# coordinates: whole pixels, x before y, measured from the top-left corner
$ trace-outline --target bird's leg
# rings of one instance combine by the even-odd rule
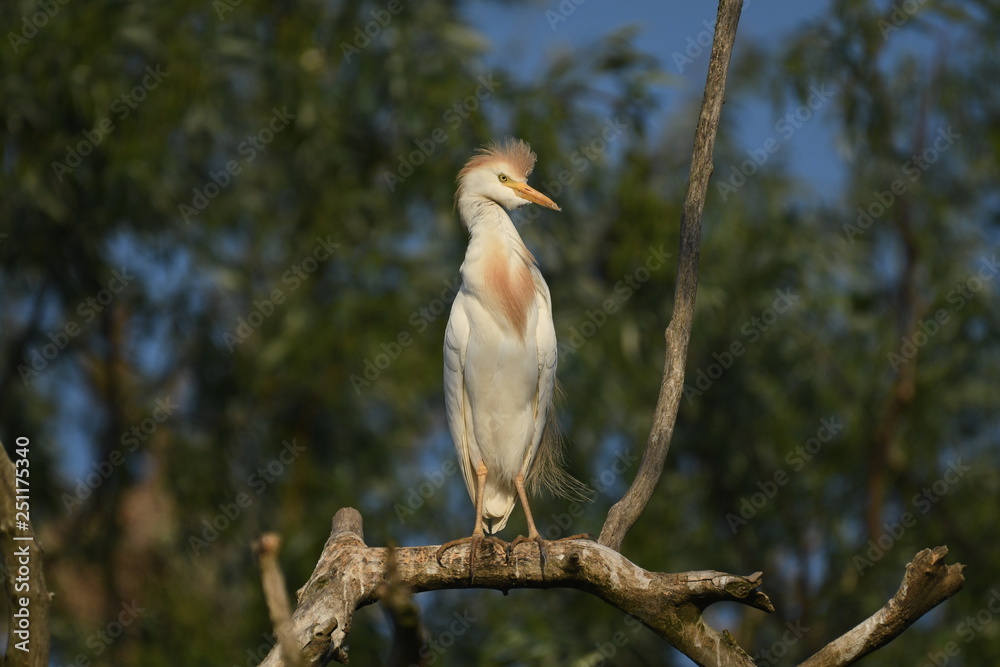
[[[499,542],[502,548],[506,547],[503,541],[493,536],[486,536],[482,527],[482,514],[487,471],[485,463],[480,462],[476,469],[477,485],[475,503],[475,523],[473,532],[471,536],[450,541],[440,546],[436,553],[436,558],[439,565],[444,566],[441,560],[442,555],[450,548],[466,543],[470,543],[469,554],[469,580],[471,584],[474,576],[474,568],[476,552],[479,544],[484,540]]]
[[[510,555],[516,545],[522,542],[533,541],[537,543],[539,548],[541,568],[544,574],[544,566],[546,558],[544,545],[544,541],[536,529],[527,499],[527,497],[524,486],[524,478],[523,473],[519,472],[514,479],[516,489],[525,513],[528,529],[528,536],[517,536],[509,545],[507,551],[507,557],[509,562]]]
[[[545,541],[539,534],[533,520],[524,486],[523,473],[518,473],[515,479],[515,486],[525,513],[528,529],[528,536],[517,536],[507,547],[507,558],[508,562],[515,546],[523,542],[534,541],[538,545],[540,556],[540,564],[543,575],[547,557],[545,551]],[[585,538],[594,539],[592,535],[585,533],[560,538],[556,541]]]

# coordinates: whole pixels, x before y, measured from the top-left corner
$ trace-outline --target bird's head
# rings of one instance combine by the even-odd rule
[[[502,142],[492,142],[475,153],[458,174],[457,203],[467,199],[481,199],[492,200],[510,211],[529,202],[559,211],[560,207],[548,197],[530,186],[526,182],[535,164],[536,156],[525,141],[510,138]]]

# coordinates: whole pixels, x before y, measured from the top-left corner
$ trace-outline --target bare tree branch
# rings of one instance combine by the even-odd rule
[[[257,558],[261,571],[262,585],[272,624],[286,665],[290,667],[299,667],[303,664],[302,656],[291,630],[290,607],[284,579],[277,561],[277,554],[280,547],[280,537],[273,533],[264,533],[253,543],[253,550]]]
[[[30,520],[23,526],[18,524],[17,496],[30,487],[18,486],[16,468],[0,442],[0,561],[6,595],[9,604],[7,655],[0,657],[0,667],[45,667],[49,663],[50,637],[49,616],[50,598],[43,571],[43,551],[37,541]],[[19,650],[19,645],[28,650]]]
[[[390,545],[387,552],[387,581],[377,589],[376,595],[380,600],[393,628],[394,642],[386,667],[425,667],[428,663],[428,655],[420,650],[426,644],[426,636],[420,620],[419,610],[413,599],[413,592],[401,578],[396,557],[396,546]]]
[[[346,643],[355,610],[380,600],[388,607],[401,603],[386,599],[404,589],[404,606],[412,603],[409,594],[431,590],[481,588],[505,591],[518,588],[572,588],[587,592],[633,616],[702,667],[753,667],[753,661],[726,630],[720,633],[706,624],[701,614],[715,602],[735,602],[768,612],[775,611],[768,597],[758,589],[762,582],[761,573],[741,576],[712,571],[661,573],[646,571],[609,547],[584,539],[552,542],[547,545],[548,559],[544,573],[532,544],[515,549],[509,564],[501,548],[483,549],[478,553],[475,584],[468,582],[468,550],[453,549],[444,556],[445,568],[436,563],[437,545],[400,548],[369,547],[363,542],[361,516],[354,508],[343,508],[334,516],[333,529],[313,574],[298,593],[298,607],[290,620],[295,643],[301,649],[306,665],[326,665],[332,660],[347,663]],[[809,658],[800,667],[845,667],[893,640],[924,614],[962,589],[964,564],[944,565],[947,547],[922,550],[908,566],[897,594],[877,613]],[[405,629],[407,645],[393,653],[406,664],[420,664],[417,634]],[[287,665],[280,646],[275,646],[261,665],[267,667]]]
[[[347,661],[345,645],[355,610],[376,601],[387,585],[390,551],[400,580],[406,582],[414,592],[445,589],[484,588],[504,591],[516,588],[574,588],[590,593],[630,614],[701,665],[752,666],[752,661],[729,637],[714,630],[701,620],[702,611],[715,602],[733,601],[766,611],[774,611],[768,597],[757,589],[763,581],[760,572],[746,577],[707,570],[675,574],[649,572],[637,566],[614,550],[588,540],[566,540],[547,544],[548,560],[543,574],[533,543],[515,549],[509,565],[502,550],[477,554],[475,584],[469,584],[467,550],[455,549],[446,553],[444,569],[436,563],[436,546],[391,549],[368,547],[361,536],[362,519],[356,509],[340,509],[333,521],[333,530],[312,577],[298,593],[299,605],[292,618],[293,631],[308,665],[326,665],[330,660]],[[272,667],[285,664],[276,646],[261,665]]]
[[[724,98],[727,73],[742,7],[742,0],[720,0],[719,9],[702,106],[696,130],[690,175],[682,213],[680,236],[680,252],[672,318],[665,332],[666,350],[663,376],[652,428],[637,475],[627,492],[611,509],[599,537],[599,542],[619,551],[625,535],[643,512],[660,478],[671,442],[683,389],[686,359],[692,327],[697,288],[702,214],[707,194],[708,182],[713,170],[712,156]]]
[[[947,546],[940,546],[933,549],[925,549],[918,553],[907,567],[899,590],[880,610],[848,632],[830,643],[799,666],[802,667],[844,667],[855,663],[863,657],[890,642],[931,609],[957,593],[964,585],[964,564],[945,565],[943,560],[948,551]]]

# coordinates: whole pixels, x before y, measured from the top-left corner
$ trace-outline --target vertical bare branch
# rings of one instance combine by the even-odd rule
[[[426,641],[426,635],[420,619],[419,610],[413,599],[413,590],[401,579],[396,556],[397,551],[395,545],[390,545],[387,550],[386,561],[387,570],[385,582],[377,587],[376,593],[393,627],[394,641],[387,663],[387,667],[426,667],[429,663],[428,656],[420,652]]]
[[[724,98],[726,79],[742,7],[742,0],[720,0],[713,47],[710,59],[704,97],[696,130],[690,175],[682,213],[680,237],[680,253],[672,319],[665,332],[666,352],[663,378],[655,411],[653,425],[637,475],[626,494],[611,508],[599,538],[600,543],[618,550],[626,534],[644,510],[660,477],[670,445],[682,394],[686,360],[692,326],[697,288],[702,216],[706,199],[709,179],[713,170],[712,156]]]
[[[277,562],[277,555],[280,545],[280,537],[273,533],[264,533],[254,542],[253,549],[258,560],[261,572],[262,585],[270,617],[285,664],[289,667],[302,667],[303,659],[298,643],[292,630],[290,605],[283,576]]]

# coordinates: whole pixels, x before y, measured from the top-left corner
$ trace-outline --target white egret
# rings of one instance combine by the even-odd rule
[[[548,286],[505,209],[512,210],[530,202],[558,211],[557,203],[525,183],[537,159],[526,142],[514,139],[480,148],[459,173],[456,206],[470,237],[461,271],[462,283],[452,306],[444,343],[444,380],[448,421],[462,471],[476,514],[473,535],[443,544],[436,553],[439,564],[444,551],[462,543],[470,542],[469,569],[472,577],[477,547],[485,539],[505,544],[493,535],[506,525],[517,496],[521,499],[529,533],[506,546],[507,556],[520,541],[536,541],[544,568],[545,548],[530,511],[526,491],[547,488],[561,495],[580,491],[584,487],[563,470],[552,405],[556,381],[557,347]]]

